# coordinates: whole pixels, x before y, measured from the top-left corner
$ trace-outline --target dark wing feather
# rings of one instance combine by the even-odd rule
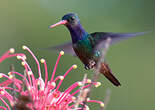
[[[93,44],[94,49],[99,49],[103,48],[107,38],[110,37],[111,39],[111,43],[109,44],[113,44],[123,40],[129,39],[127,38],[143,35],[149,33],[147,32],[130,33],[119,33],[105,32],[97,32],[89,34],[91,35],[90,39],[92,42],[92,46]]]
[[[74,56],[76,56],[76,55],[72,47],[72,42],[70,40],[69,42],[59,45],[52,47],[47,48],[50,49],[58,51],[62,51],[62,50],[66,53],[70,54]]]

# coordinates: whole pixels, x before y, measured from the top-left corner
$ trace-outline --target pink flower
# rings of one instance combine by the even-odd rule
[[[80,91],[79,85],[80,87],[81,85],[83,89],[88,88],[91,84],[91,83],[97,87],[102,83],[98,82],[93,82],[92,83],[90,79],[86,79],[83,83],[83,81],[80,81],[76,82],[69,87],[64,91],[63,92],[59,90],[64,79],[68,74],[72,70],[77,68],[77,65],[73,65],[63,74],[65,75],[55,77],[55,73],[60,59],[62,55],[64,55],[63,51],[60,52],[53,71],[51,78],[48,78],[48,74],[47,65],[45,59],[40,60],[43,65],[44,63],[45,79],[42,78],[42,73],[39,62],[36,57],[33,53],[28,47],[24,46],[23,45],[23,49],[28,51],[32,56],[37,65],[38,74],[39,78],[36,78],[31,68],[26,60],[26,55],[22,53],[14,53],[15,51],[12,47],[9,51],[2,55],[0,59],[0,63],[6,59],[7,58],[13,57],[17,57],[17,59],[21,60],[24,67],[25,68],[24,73],[20,73],[15,71],[10,71],[7,75],[3,73],[0,73],[0,78],[4,78],[5,80],[0,81],[0,99],[3,103],[6,106],[0,106],[0,109],[8,110],[12,109],[9,107],[16,108],[16,110],[21,109],[20,107],[23,107],[23,110],[25,109],[34,110],[73,110],[75,107],[77,96]],[[102,106],[104,106],[103,102],[95,100],[90,100],[90,99],[86,101],[89,102],[94,102],[98,103]],[[18,93],[18,98],[17,96],[12,94],[14,92]],[[86,105],[85,104],[86,108],[83,110],[87,110],[90,108]],[[82,105],[83,105],[83,101],[82,100],[78,103]],[[19,76],[18,79],[14,75]],[[15,85],[13,86],[9,85],[11,84]],[[25,85],[25,90],[23,85]],[[13,91],[11,92],[9,94],[9,91]],[[80,109],[80,107],[77,108]]]

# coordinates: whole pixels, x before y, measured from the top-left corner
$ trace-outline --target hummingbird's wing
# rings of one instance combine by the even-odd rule
[[[109,44],[113,44],[119,42],[119,41],[129,39],[127,38],[138,36],[143,35],[149,32],[145,32],[131,33],[119,33],[105,32],[94,32],[96,33],[91,33],[90,36],[90,40],[92,43],[93,48],[95,49],[99,49],[103,48],[107,38],[111,38],[111,43]]]
[[[58,51],[64,51],[66,53],[70,54],[74,56],[76,56],[76,55],[72,47],[72,42],[70,40],[69,42],[59,45],[52,47],[47,48],[50,49]]]

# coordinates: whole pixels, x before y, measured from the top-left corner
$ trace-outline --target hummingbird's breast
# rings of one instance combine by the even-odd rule
[[[80,21],[78,24],[74,26],[68,25],[67,26],[68,30],[69,29],[71,35],[73,46],[73,48],[75,52],[78,57],[83,63],[84,65],[88,67],[89,65],[94,64],[92,65],[96,64],[97,60],[98,62],[98,56],[96,56],[96,52],[94,52],[92,45],[92,40],[90,40],[90,36],[91,38],[90,34],[87,33],[83,28],[80,23]]]
[[[73,48],[76,54],[83,63],[85,65],[87,65],[91,62],[89,61],[93,61],[96,62],[98,58],[95,57],[94,54],[92,46],[89,40],[87,39],[82,39],[84,40],[80,40],[76,43],[73,43]]]

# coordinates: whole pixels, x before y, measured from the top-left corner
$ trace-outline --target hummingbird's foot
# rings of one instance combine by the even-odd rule
[[[87,70],[92,69],[90,67],[85,65],[84,68]]]
[[[96,63],[94,60],[91,60],[89,61],[89,65],[92,69]]]
[[[93,60],[91,60],[90,59],[89,64],[85,65],[85,69],[88,70],[93,68],[96,64],[97,63]]]

